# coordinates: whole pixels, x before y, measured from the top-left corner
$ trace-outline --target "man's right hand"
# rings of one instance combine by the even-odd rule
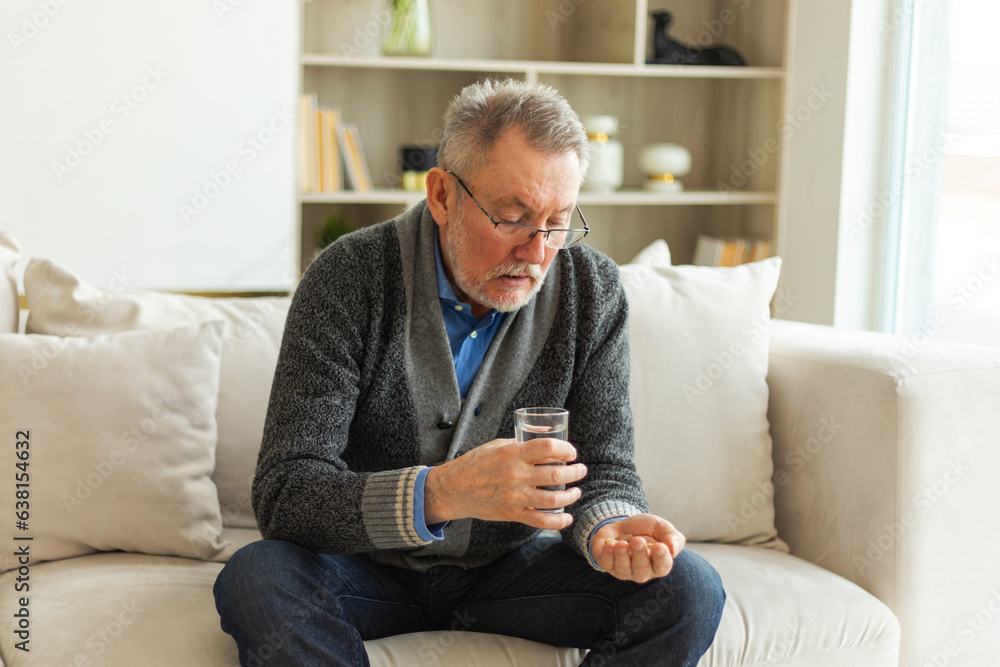
[[[577,458],[577,450],[568,442],[552,438],[539,438],[523,443],[517,443],[512,439],[498,439],[475,448],[452,460],[430,469],[425,480],[425,521],[430,524],[465,518],[474,518],[493,521],[515,521],[538,528],[560,530],[573,523],[570,513],[546,513],[533,508],[553,509],[567,506],[580,499],[582,492],[577,486],[561,491],[547,491],[535,487],[571,483],[583,478],[588,471],[583,463],[568,464]],[[563,461],[569,465],[538,466],[534,464],[549,461]]]

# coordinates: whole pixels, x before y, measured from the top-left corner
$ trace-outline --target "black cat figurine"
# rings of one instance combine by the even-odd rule
[[[745,60],[733,49],[726,47],[701,48],[696,46],[687,46],[671,38],[668,34],[668,29],[673,19],[671,12],[661,11],[650,12],[655,21],[654,36],[654,56],[646,60],[646,64],[672,64],[695,65],[728,66],[745,66]]]

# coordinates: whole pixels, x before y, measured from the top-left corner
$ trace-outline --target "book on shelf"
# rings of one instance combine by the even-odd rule
[[[321,192],[338,192],[343,190],[343,175],[337,128],[340,123],[340,109],[320,107],[319,111],[320,135],[319,147],[320,159],[320,172]]]
[[[319,140],[318,111],[318,104],[316,94],[299,94],[298,105],[298,176],[299,192],[304,193],[312,192],[319,189],[319,154],[317,149]]]
[[[366,160],[357,126],[351,123],[342,123],[337,126],[337,133],[343,150],[348,177],[354,190],[360,192],[368,192],[374,189],[368,165]]]
[[[324,192],[337,192],[343,190],[343,159],[337,129],[340,124],[341,110],[318,105],[317,94],[300,94],[298,109],[298,149],[299,191],[303,193]]]
[[[699,234],[696,243],[692,264],[701,266],[732,267],[764,259],[770,256],[771,250],[771,241],[742,237],[721,238],[705,234]]]

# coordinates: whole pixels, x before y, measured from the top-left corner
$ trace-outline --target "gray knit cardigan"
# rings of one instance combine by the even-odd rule
[[[413,487],[420,468],[442,463],[495,438],[514,437],[513,410],[526,406],[563,406],[570,411],[569,437],[588,469],[581,499],[566,509],[575,519],[562,538],[585,556],[588,536],[601,520],[646,511],[646,503],[633,462],[633,425],[629,399],[629,361],[626,299],[615,263],[584,244],[559,253],[551,265],[540,293],[522,309],[506,316],[465,399],[461,399],[437,294],[433,247],[434,223],[424,201],[395,219],[348,234],[326,249],[308,269],[294,295],[287,320],[272,388],[252,495],[257,520],[264,538],[288,540],[323,553],[367,553],[378,562],[421,570],[437,564],[484,565],[524,545],[540,531],[519,523],[461,519],[447,524],[442,541],[423,542],[413,528]]]

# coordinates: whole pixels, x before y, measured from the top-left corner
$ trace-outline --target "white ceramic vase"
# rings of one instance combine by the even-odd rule
[[[639,157],[639,168],[646,176],[644,187],[647,191],[668,192],[677,192],[683,190],[683,185],[679,178],[689,173],[691,168],[691,154],[685,147],[674,144],[666,143],[650,144],[641,150]]]
[[[590,144],[590,165],[581,189],[591,192],[613,192],[622,186],[624,178],[624,157],[622,143],[613,137],[618,133],[618,118],[613,116],[585,116],[580,119],[587,133]]]

